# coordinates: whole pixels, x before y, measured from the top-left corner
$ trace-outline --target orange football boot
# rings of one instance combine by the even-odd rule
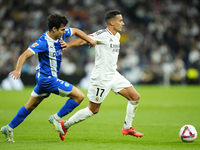
[[[134,127],[132,127],[129,129],[124,129],[124,126],[121,131],[122,134],[125,135],[132,135],[137,137],[141,137],[144,135],[142,133],[138,132],[135,130],[134,131]]]
[[[65,139],[66,131],[67,133],[68,129],[65,129],[64,124],[66,121],[62,120],[61,119],[60,123],[64,132],[64,134],[63,135],[59,133],[59,136],[62,141],[66,140]]]

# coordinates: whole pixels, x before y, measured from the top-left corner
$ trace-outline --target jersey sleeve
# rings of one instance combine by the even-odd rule
[[[87,35],[92,39],[97,41],[101,41],[102,40],[102,36],[101,36],[97,34],[96,33],[95,31],[94,33]]]
[[[69,37],[72,36],[73,33],[71,28],[67,27],[65,30],[65,34],[64,35],[65,37]]]
[[[37,53],[46,51],[47,50],[46,46],[47,47],[46,43],[41,41],[42,40],[36,40],[35,43],[34,43],[27,48],[30,50],[35,54],[37,54]]]

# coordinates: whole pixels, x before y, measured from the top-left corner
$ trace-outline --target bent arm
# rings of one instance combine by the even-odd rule
[[[75,35],[81,38],[82,39],[84,40],[82,41],[78,41],[78,42],[82,44],[80,45],[83,45],[87,43],[87,42],[91,44],[93,46],[97,45],[96,44],[96,41],[95,41],[89,37],[88,36],[87,34],[86,34],[82,31],[76,28],[71,28],[73,33],[73,35]],[[85,42],[82,42],[84,41],[85,39]]]
[[[88,43],[84,40],[79,38],[79,39],[74,40],[70,42],[67,44],[67,48],[74,47],[87,44]]]
[[[13,79],[17,79],[20,78],[21,74],[21,70],[23,65],[27,58],[33,55],[34,55],[32,51],[27,49],[24,53],[22,53],[18,59],[16,69],[14,71],[10,72],[10,75],[13,75],[11,76]]]

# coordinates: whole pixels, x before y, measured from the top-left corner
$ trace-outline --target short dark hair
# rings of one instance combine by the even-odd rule
[[[112,10],[108,12],[107,12],[105,16],[105,21],[108,23],[109,20],[116,17],[116,15],[122,14],[121,13],[121,12],[117,10]]]
[[[54,14],[49,15],[47,19],[47,21],[48,27],[50,32],[54,26],[55,27],[57,28],[55,29],[59,29],[63,23],[64,26],[66,26],[68,22],[68,18],[67,20],[66,16],[54,13]]]

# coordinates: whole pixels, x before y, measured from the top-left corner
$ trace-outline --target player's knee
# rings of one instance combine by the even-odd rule
[[[74,99],[76,102],[81,103],[84,99],[84,95],[81,91],[78,96]]]
[[[140,100],[140,94],[138,92],[136,99],[136,100]]]
[[[138,93],[135,94],[131,96],[132,99],[130,100],[135,101],[140,100],[140,94]]]
[[[82,92],[79,97],[79,101],[82,102],[84,99],[84,94]]]

